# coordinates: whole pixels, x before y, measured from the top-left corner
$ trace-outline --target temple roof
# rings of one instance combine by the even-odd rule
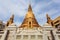
[[[60,20],[60,16],[59,16],[52,21],[55,22],[58,20]]]

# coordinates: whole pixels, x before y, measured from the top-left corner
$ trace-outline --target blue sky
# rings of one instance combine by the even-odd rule
[[[23,20],[25,15],[26,15],[30,1],[28,0],[0,0],[0,21],[1,19],[4,23],[8,21],[11,15],[14,14],[15,16],[14,21],[16,25],[20,25],[21,24]],[[42,25],[46,23],[46,14],[48,13],[51,18],[51,19],[55,19],[56,17],[60,16],[60,0],[31,0],[31,4],[33,12],[34,13],[37,20],[40,25]]]

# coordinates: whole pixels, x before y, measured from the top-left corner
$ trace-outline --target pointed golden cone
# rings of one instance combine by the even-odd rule
[[[7,22],[6,26],[7,26],[11,25],[14,21],[12,20],[14,20],[14,16],[13,14]]]
[[[31,28],[36,27],[40,27],[40,26],[36,20],[34,15],[32,11],[31,5],[29,5],[28,11],[21,25],[22,26],[18,26],[24,28],[24,27]]]

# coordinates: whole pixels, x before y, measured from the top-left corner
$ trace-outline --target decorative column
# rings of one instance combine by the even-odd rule
[[[23,35],[21,35],[21,40],[23,40]]]
[[[35,34],[35,39],[38,40],[38,36],[36,35]]]
[[[15,37],[12,39],[16,40],[16,31],[15,30],[13,35]]]
[[[55,40],[59,40],[57,33],[56,35],[56,30],[53,31],[53,32],[55,39]]]
[[[31,36],[29,34],[28,36],[28,40],[31,40]]]
[[[45,29],[43,32],[43,40],[48,40],[48,39]]]

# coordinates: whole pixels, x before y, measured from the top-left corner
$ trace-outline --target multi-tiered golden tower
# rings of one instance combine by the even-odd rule
[[[35,17],[32,10],[31,5],[29,5],[28,11],[23,22],[22,23],[20,27],[25,28],[23,27],[29,28],[40,27],[40,26],[35,18]]]

